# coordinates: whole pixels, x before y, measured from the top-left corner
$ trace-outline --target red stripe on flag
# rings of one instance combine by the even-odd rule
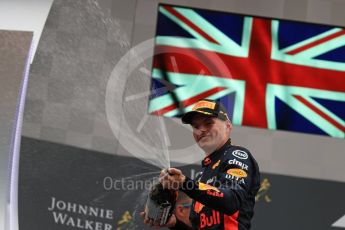
[[[319,115],[336,127],[345,133],[345,127],[340,124],[336,121],[323,112],[315,106],[301,96],[298,95],[294,95],[294,97],[307,106]]]
[[[190,21],[190,20],[186,18],[174,9],[172,8],[174,7],[167,6],[163,7],[169,12],[186,24],[192,28],[194,30],[202,36],[209,41],[214,43],[219,44],[219,43],[202,30],[196,25]]]
[[[338,37],[345,34],[345,30],[342,30],[328,36],[313,42],[305,45],[294,50],[289,51],[287,54],[293,55],[301,52],[305,50],[318,45],[325,42],[337,37]]]
[[[267,126],[266,106],[265,108],[266,100],[266,92],[267,82],[269,82],[269,77],[275,75],[270,72],[275,70],[269,65],[271,64],[270,60],[271,36],[271,26],[270,21],[256,18],[253,20],[253,24],[248,60],[248,66],[241,66],[248,69],[246,75],[245,95],[244,106],[244,111],[242,119],[242,125],[254,126],[264,128],[268,127]],[[235,79],[238,76],[234,76]]]
[[[239,212],[238,210],[237,212],[232,215],[233,216],[224,215],[224,230],[238,230],[238,222],[237,220]]]
[[[219,77],[237,79],[246,81],[246,85],[251,84],[257,87],[257,83],[252,80],[256,78],[265,80],[265,86],[267,83],[291,86],[305,87],[333,91],[344,92],[344,71],[331,70],[327,69],[320,69],[313,67],[292,64],[279,61],[269,60],[255,56],[247,58],[237,57],[205,50],[198,50],[187,48],[183,48],[167,46],[156,46],[155,48],[157,53],[154,58],[153,68],[163,69],[158,59],[165,60],[164,71],[172,72],[176,72],[170,60],[172,56],[178,64],[178,73],[194,74],[205,75],[210,75]],[[258,55],[264,56],[261,51]],[[222,59],[222,63],[216,61]],[[202,68],[203,72],[199,73]],[[228,70],[223,69],[228,68]]]
[[[202,93],[196,96],[190,98],[186,100],[182,101],[182,106],[185,107],[186,107],[193,104],[199,100],[206,98],[209,96],[210,96],[225,89],[224,87],[216,87],[212,89]],[[159,110],[155,111],[150,114],[154,115],[163,115],[177,108],[178,107],[174,104],[169,105]]]

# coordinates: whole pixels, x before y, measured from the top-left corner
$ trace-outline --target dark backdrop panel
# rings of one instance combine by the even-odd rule
[[[146,181],[146,188],[152,182],[152,178],[158,175],[160,169],[134,158],[105,154],[23,137],[21,148],[19,210],[20,230],[37,230],[54,229],[58,230],[73,229],[145,229],[138,214],[143,208],[146,198],[144,182]],[[345,185],[342,183],[274,175],[263,173],[262,178],[262,187],[258,197],[252,230],[262,230],[309,229],[318,230],[333,229],[330,225],[345,214],[345,200],[343,196],[345,192]],[[188,175],[192,177],[201,167],[193,165],[183,167],[182,170]],[[136,182],[138,187],[134,190]]]

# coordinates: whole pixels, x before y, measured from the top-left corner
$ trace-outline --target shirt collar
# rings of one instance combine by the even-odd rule
[[[219,149],[215,151],[203,159],[201,163],[202,165],[202,167],[206,167],[216,160],[217,160],[219,155],[223,152],[225,148],[231,145],[231,139],[229,138],[225,144]]]

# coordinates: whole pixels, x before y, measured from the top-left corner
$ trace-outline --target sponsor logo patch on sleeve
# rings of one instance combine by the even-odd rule
[[[244,159],[242,160],[248,159],[248,154],[245,152],[241,150],[234,150],[232,153],[232,155],[240,159]]]
[[[242,169],[234,168],[227,170],[227,174],[240,178],[245,178],[247,177],[247,173]]]
[[[241,167],[241,169],[247,170],[249,169],[248,165],[245,164],[238,160],[236,160],[235,158],[228,161],[229,166],[230,165],[236,165],[240,167]]]

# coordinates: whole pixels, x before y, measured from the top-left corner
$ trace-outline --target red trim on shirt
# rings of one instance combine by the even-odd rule
[[[237,212],[230,216],[226,215],[224,215],[224,230],[238,230],[238,223],[237,219],[239,214],[239,211],[237,211]]]

